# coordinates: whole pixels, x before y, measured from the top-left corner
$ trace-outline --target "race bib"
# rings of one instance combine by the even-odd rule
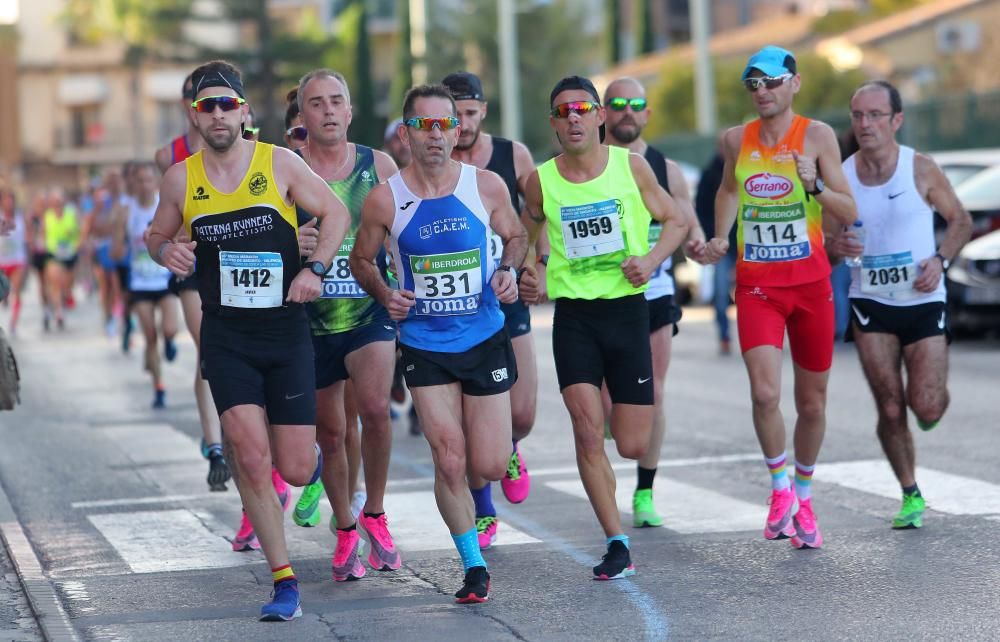
[[[911,252],[903,252],[886,255],[862,256],[861,279],[861,289],[863,293],[884,295],[912,291],[913,287],[913,282],[917,277],[917,271]]]
[[[600,256],[626,249],[620,225],[619,202],[611,198],[604,202],[560,208],[561,227],[566,256],[569,260]]]
[[[477,248],[469,251],[423,256],[409,256],[410,271],[413,277],[415,302],[414,313],[419,316],[447,316],[473,314],[478,311],[483,287],[482,276],[481,253]]]
[[[55,257],[60,260],[71,260],[75,254],[72,244],[69,240],[60,240],[57,244],[55,253]]]
[[[672,256],[669,257],[653,271],[650,277],[650,283],[665,275],[669,276],[668,273],[672,266]],[[662,234],[662,225],[656,224],[650,224],[648,232],[648,243],[650,250],[658,242]]]
[[[743,260],[753,262],[781,262],[805,259],[812,254],[804,208],[799,202],[791,205],[770,206],[756,205],[745,205],[741,215],[743,226]]]
[[[283,305],[283,262],[280,254],[276,252],[244,252],[220,251],[220,303],[224,306],[242,308],[275,308]]]
[[[355,237],[346,237],[343,242],[330,268],[323,279],[323,290],[320,298],[364,298],[368,296],[355,279],[351,271],[349,263],[349,257],[355,242]]]

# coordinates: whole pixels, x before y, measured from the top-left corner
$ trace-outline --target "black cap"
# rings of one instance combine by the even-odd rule
[[[187,101],[193,101],[195,96],[195,95],[191,73],[184,80],[182,87],[182,98]]]
[[[454,100],[472,100],[485,101],[485,99],[480,79],[474,74],[462,71],[449,74],[442,80],[442,84],[450,91]]]
[[[550,94],[550,107],[558,94],[564,91],[571,90],[583,90],[591,94],[595,102],[600,103],[600,98],[598,93],[592,82],[588,79],[584,77],[575,75],[565,77],[556,83]]]

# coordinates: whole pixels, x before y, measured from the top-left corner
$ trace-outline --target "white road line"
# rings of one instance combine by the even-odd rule
[[[129,459],[136,464],[145,464],[165,462],[189,462],[194,460],[199,446],[197,441],[181,431],[166,423],[146,423],[131,425],[118,425],[99,429],[102,434],[118,444]]]
[[[70,503],[73,509],[97,508],[105,508],[138,505],[152,505],[166,503],[188,502],[215,499],[231,501],[232,494],[226,493],[201,493],[203,494],[180,495],[169,495],[102,500],[82,501]]]
[[[760,504],[737,499],[703,488],[665,478],[657,480],[654,501],[657,510],[664,519],[665,528],[685,534],[748,531],[762,529],[768,511],[763,498]],[[582,481],[576,480],[546,482],[546,486],[582,499],[588,499]],[[621,512],[631,514],[632,486],[619,483],[616,493],[616,502]]]
[[[433,491],[412,492],[387,494],[384,501],[386,514],[389,519],[388,527],[398,547],[405,551],[416,551],[454,549],[454,544],[449,531],[438,511]],[[505,523],[500,524],[497,545],[506,545],[536,543],[541,541]]]
[[[1000,514],[1000,485],[917,466],[916,478],[927,501],[928,507],[936,511],[957,515],[981,515]],[[886,460],[864,460],[838,463],[821,463],[817,468],[816,480],[835,484],[855,490],[896,500],[901,498],[900,486]]]

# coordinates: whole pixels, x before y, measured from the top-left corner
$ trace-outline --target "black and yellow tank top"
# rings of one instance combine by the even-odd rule
[[[284,195],[279,192],[272,168],[273,144],[256,143],[251,163],[240,185],[231,193],[219,192],[210,182],[205,172],[201,150],[186,160],[187,182],[183,213],[184,224],[192,240],[196,241],[196,277],[204,311],[225,316],[263,318],[272,318],[302,313],[302,305],[285,303],[289,286],[301,267],[298,244],[295,206],[285,202]]]

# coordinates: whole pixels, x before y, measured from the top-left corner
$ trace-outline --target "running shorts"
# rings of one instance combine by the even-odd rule
[[[931,302],[909,306],[894,306],[863,298],[850,298],[852,320],[845,334],[845,342],[854,341],[854,332],[893,334],[898,338],[901,346],[906,346],[929,337],[944,335],[950,344],[951,334],[947,322],[946,305],[942,302]]]
[[[460,383],[463,394],[471,396],[485,396],[499,394],[509,391],[517,379],[517,369],[512,344],[505,328],[466,352],[450,353],[427,351],[401,344],[401,361],[407,386],[411,388]]]

